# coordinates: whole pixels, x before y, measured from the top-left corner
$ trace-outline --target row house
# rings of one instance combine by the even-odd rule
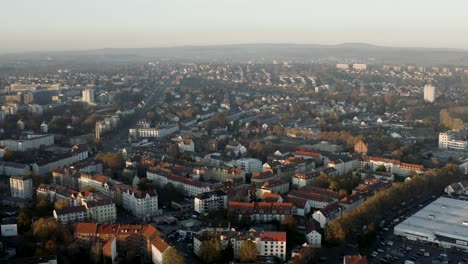
[[[251,179],[251,183],[254,184],[261,184],[265,182],[273,180],[280,177],[280,175],[276,173],[274,173],[272,169],[266,171],[253,173]]]
[[[53,171],[52,172],[52,183],[54,184],[63,186],[72,189],[79,189],[79,181],[80,173],[71,169],[72,168],[58,168]]]
[[[294,207],[292,203],[285,203],[263,202],[246,203],[244,202],[229,202],[228,204],[229,212],[236,216],[239,221],[241,221],[243,217],[251,220],[249,221],[254,221],[262,223],[273,221],[280,221],[284,220],[288,216],[293,216]]]

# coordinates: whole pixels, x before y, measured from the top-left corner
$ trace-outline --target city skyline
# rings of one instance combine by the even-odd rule
[[[349,2],[336,0],[327,2],[297,1],[293,4],[279,1],[186,1],[100,1],[96,3],[92,1],[82,1],[71,4],[55,0],[38,1],[9,1],[1,4],[6,12],[0,19],[0,30],[3,36],[0,46],[0,54],[39,51],[72,50],[82,50],[108,48],[142,48],[211,45],[273,43],[322,44],[327,45],[354,42],[393,47],[415,47],[467,49],[468,39],[459,33],[468,31],[468,19],[462,12],[468,9],[468,3],[461,1],[451,1],[451,6],[442,6],[436,1],[382,1],[377,3],[366,0]]]

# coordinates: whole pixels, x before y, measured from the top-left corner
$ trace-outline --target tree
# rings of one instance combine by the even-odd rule
[[[17,223],[19,231],[22,232],[29,230],[31,227],[31,218],[27,212],[26,209],[22,208],[20,208],[18,214]]]
[[[54,209],[56,210],[70,207],[70,202],[67,200],[64,199],[61,199],[57,200],[54,204]]]
[[[5,161],[13,161],[14,159],[14,152],[8,149],[5,149],[2,159]]]
[[[183,255],[181,255],[174,247],[170,247],[164,251],[162,259],[163,259],[162,263],[175,264],[183,264],[185,263],[185,259]]]
[[[43,241],[51,240],[56,241],[61,237],[62,233],[62,227],[60,223],[54,218],[53,217],[50,217],[46,218],[40,218],[33,223],[32,228],[33,235],[39,240],[45,242]]]
[[[291,216],[287,216],[285,219],[281,221],[281,226],[284,227],[286,231],[292,231],[296,229],[297,222],[293,215],[289,215]]]
[[[325,237],[327,241],[333,244],[339,244],[345,241],[346,237],[346,234],[340,222],[333,220],[327,224],[325,232]]]
[[[199,257],[206,263],[214,263],[218,261],[220,259],[221,255],[221,244],[219,238],[211,238],[211,239],[203,241],[202,242],[200,246],[199,253]]]
[[[44,246],[46,251],[50,253],[48,254],[56,254],[57,249],[57,245],[55,241],[53,240],[47,240],[47,241]]]
[[[250,240],[245,240],[242,244],[239,250],[238,255],[240,261],[243,262],[254,262],[259,254],[259,252],[255,243]]]

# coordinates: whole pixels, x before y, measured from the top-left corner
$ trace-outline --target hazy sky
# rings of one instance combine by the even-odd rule
[[[468,49],[468,0],[281,0],[109,0],[0,0],[0,53],[45,50],[89,49],[111,47],[153,47],[191,45],[253,43],[299,43],[334,44],[346,42],[363,42],[380,45],[394,46],[443,47]]]

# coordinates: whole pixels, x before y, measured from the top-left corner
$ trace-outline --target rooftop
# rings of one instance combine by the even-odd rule
[[[396,226],[395,229],[404,232],[416,233],[428,235],[430,237],[434,238],[438,236],[448,237],[458,239],[465,241],[468,236],[468,201],[454,199],[443,197],[441,197],[419,211],[415,214]]]

